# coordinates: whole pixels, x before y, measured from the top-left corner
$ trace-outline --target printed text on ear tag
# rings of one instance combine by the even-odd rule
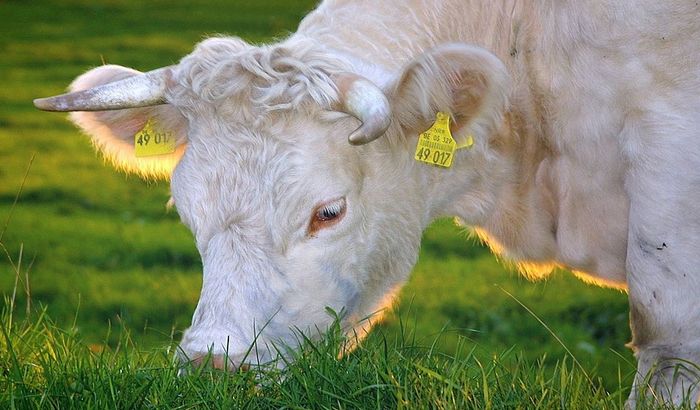
[[[474,144],[472,136],[468,136],[466,143],[458,147],[450,131],[450,119],[449,115],[439,111],[436,115],[436,120],[432,127],[419,136],[416,150],[414,158],[418,161],[447,168],[451,167],[456,149],[469,147]]]
[[[171,132],[163,129],[151,118],[147,122],[141,130],[134,135],[134,148],[136,157],[142,157],[169,154],[175,151],[175,138]]]

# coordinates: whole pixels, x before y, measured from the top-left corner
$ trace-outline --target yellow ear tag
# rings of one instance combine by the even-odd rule
[[[136,157],[142,157],[169,154],[175,152],[175,138],[170,131],[167,131],[158,127],[156,122],[151,117],[141,130],[134,135],[134,148]]]
[[[415,160],[429,164],[447,168],[451,167],[455,151],[458,149],[471,147],[473,144],[473,138],[470,134],[463,145],[458,146],[450,131],[450,115],[439,111],[436,115],[436,120],[432,127],[420,135],[418,141],[416,151],[414,156]]]

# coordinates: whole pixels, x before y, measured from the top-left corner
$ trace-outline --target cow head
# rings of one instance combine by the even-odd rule
[[[501,62],[485,50],[465,45],[443,45],[418,57],[393,74],[349,57],[294,38],[273,46],[253,47],[236,38],[214,38],[205,41],[177,65],[145,73],[117,66],[103,66],[87,72],[73,83],[70,94],[35,101],[39,108],[73,112],[70,118],[91,136],[96,146],[118,167],[147,176],[171,178],[172,199],[182,220],[193,232],[203,263],[203,288],[191,325],[180,342],[184,355],[194,360],[210,352],[239,366],[255,341],[255,349],[245,361],[268,361],[274,354],[273,344],[295,345],[298,331],[314,337],[334,320],[327,307],[342,313],[342,324],[350,336],[361,337],[377,314],[388,306],[416,261],[422,231],[434,217],[449,214],[457,199],[470,195],[475,219],[483,206],[480,200],[497,187],[498,161],[487,142],[502,122],[508,77]],[[417,135],[430,127],[438,111],[451,113],[453,133],[458,141],[471,133],[477,142],[473,148],[459,153],[451,170],[436,168],[413,161]],[[150,121],[152,127],[176,140],[175,152],[157,156],[135,157],[134,136]]]

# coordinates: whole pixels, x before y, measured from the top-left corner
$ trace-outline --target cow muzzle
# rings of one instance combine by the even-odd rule
[[[271,362],[272,352],[263,346],[259,346],[260,341],[250,341],[246,338],[234,338],[232,334],[239,334],[229,330],[216,328],[193,326],[185,331],[177,349],[176,358],[180,367],[179,375],[185,375],[191,372],[208,369],[220,370],[230,372],[248,371],[253,366],[258,367]]]
[[[244,357],[240,355],[217,354],[212,352],[186,352],[181,349],[177,350],[176,357],[179,363],[179,367],[178,376],[184,376],[192,372],[210,369],[234,373],[237,372],[244,372],[250,370],[250,365],[244,362]]]

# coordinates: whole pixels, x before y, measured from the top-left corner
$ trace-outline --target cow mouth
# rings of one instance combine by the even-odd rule
[[[230,373],[248,372],[251,368],[250,364],[243,361],[242,357],[232,356],[226,354],[204,353],[189,355],[179,348],[175,356],[179,363],[178,376],[184,376],[206,370],[213,370],[222,371]]]

